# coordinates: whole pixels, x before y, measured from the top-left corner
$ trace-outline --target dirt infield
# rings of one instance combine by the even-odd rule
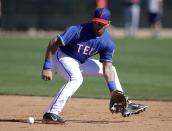
[[[1,106],[0,110],[1,114],[0,117],[0,131],[171,131],[172,127],[172,102],[145,101],[135,101],[145,104],[149,106],[148,110],[140,114],[131,116],[126,118],[122,118],[120,114],[111,114],[108,110],[108,100],[88,99],[81,99],[73,98],[68,102],[63,111],[61,115],[67,120],[66,124],[62,125],[43,124],[41,123],[42,115],[46,109],[52,98],[50,97],[36,97],[14,96],[0,96],[0,106]],[[35,124],[31,125],[25,123],[26,118],[32,115],[35,119]]]

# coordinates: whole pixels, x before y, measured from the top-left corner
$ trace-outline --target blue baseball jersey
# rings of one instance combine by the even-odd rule
[[[61,50],[66,54],[79,61],[81,62],[79,63],[84,63],[88,58],[98,53],[99,53],[100,57],[100,62],[104,62],[102,61],[108,62],[112,62],[112,59],[115,48],[115,44],[112,40],[110,36],[106,30],[102,35],[97,37],[94,33],[93,30],[92,23],[85,23],[87,24],[82,24],[74,26],[69,27],[69,28],[58,36],[60,39],[62,44],[60,47]]]

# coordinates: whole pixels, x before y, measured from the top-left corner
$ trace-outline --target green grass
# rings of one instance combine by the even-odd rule
[[[172,50],[172,39],[164,39],[160,40],[148,39],[116,39],[117,49],[114,56],[114,65],[116,66],[121,83],[124,89],[129,96],[135,99],[162,100],[172,100]],[[45,51],[49,38],[40,38],[36,39],[32,38],[0,38],[0,94],[18,95],[53,96],[59,88],[65,82],[62,78],[57,75],[54,77],[53,81],[49,82],[42,81],[40,78],[43,60],[44,60]],[[106,87],[105,82],[103,78],[95,77],[88,78],[84,78],[84,83],[75,94],[75,97],[105,98],[109,98],[109,93]]]
[[[139,99],[159,99],[163,100],[172,98],[172,83],[171,79],[172,77],[172,63],[171,59],[172,55],[171,49],[172,47],[171,40],[167,39],[161,40],[148,39],[150,40],[119,40],[120,45],[118,45],[119,48],[117,52],[116,62],[119,69],[119,70],[121,81],[126,89],[126,90],[131,96],[136,97]]]

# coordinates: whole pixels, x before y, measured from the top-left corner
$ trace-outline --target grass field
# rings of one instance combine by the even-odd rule
[[[148,39],[116,39],[117,47],[116,53],[114,59],[114,65],[116,66],[120,80],[126,93],[132,98],[136,99],[163,100],[172,100],[172,50],[172,39],[164,39],[160,40]],[[40,79],[41,70],[45,51],[49,38],[40,38],[36,39],[32,38],[0,38],[0,94],[24,95],[53,96],[59,88],[64,82],[62,78],[57,75],[54,77],[53,81],[49,82],[45,82]],[[75,97],[107,98],[110,97],[103,78],[93,77],[89,78],[85,78],[84,82],[80,89],[76,92]]]

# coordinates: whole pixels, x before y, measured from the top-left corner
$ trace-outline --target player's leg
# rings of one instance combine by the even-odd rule
[[[125,5],[124,12],[124,22],[125,34],[126,36],[130,36],[131,34],[131,25],[132,21],[130,20],[132,20],[131,17],[132,15],[131,10],[131,6],[127,5]]]
[[[134,36],[138,30],[139,25],[140,13],[140,6],[138,4],[134,4],[136,5],[133,5],[131,10],[132,14],[131,19],[132,19],[131,28],[132,35]]]
[[[154,23],[154,36],[155,38],[159,38],[160,34],[161,26],[161,15],[158,13],[155,14]]]
[[[67,81],[61,88],[57,93],[50,105],[48,109],[47,113],[51,113],[57,115],[61,112],[64,107],[66,102],[73,94],[79,88],[83,81],[83,78],[81,72],[79,68],[79,62],[74,59],[70,57],[69,57],[60,51],[58,51],[58,53],[57,58],[54,58],[53,62],[54,66],[54,70],[59,74],[64,77]]]
[[[69,57],[60,51],[59,50],[57,57],[54,62],[55,62],[55,70],[67,80],[67,83],[64,85],[62,87],[58,92],[48,111],[57,114],[61,111],[68,98],[72,96],[75,91],[79,88],[83,81],[83,78],[81,72],[79,68],[79,62],[74,59],[70,57]]]
[[[103,78],[103,67],[102,63],[97,60],[93,59],[88,59],[85,63],[80,65],[80,69],[83,75],[86,76],[102,76]],[[115,66],[113,66],[113,68],[115,76],[115,80],[116,86],[118,90],[123,92],[123,90],[120,83],[117,73]]]

